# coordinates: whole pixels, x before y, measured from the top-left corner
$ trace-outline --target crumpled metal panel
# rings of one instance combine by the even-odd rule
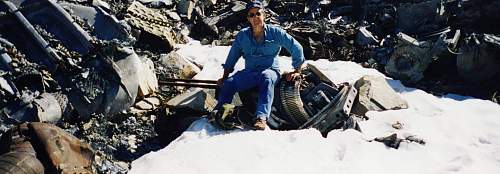
[[[410,83],[414,83],[422,79],[424,76],[423,74],[429,65],[432,61],[431,46],[430,44],[425,42],[421,42],[403,33],[398,33],[399,40],[398,44],[388,63],[385,68],[386,72],[391,76],[405,81]]]
[[[490,82],[499,73],[500,65],[500,59],[497,57],[500,56],[500,37],[494,35],[486,34],[472,34],[464,39],[464,41],[460,46],[460,54],[457,55],[457,69],[459,76],[463,78],[466,81],[472,83],[485,83]]]
[[[43,93],[37,96],[33,96],[33,98],[28,97],[24,97],[22,100],[14,101],[9,105],[1,110],[0,116],[2,116],[6,118],[13,119],[17,122],[29,122],[34,121],[49,122],[54,123],[60,120],[63,115],[69,116],[71,114],[69,112],[63,113],[63,106],[66,108],[69,103],[61,101],[55,96],[63,94]]]
[[[348,118],[355,100],[357,96],[358,92],[355,88],[349,85],[342,88],[335,98],[333,102],[330,103],[326,106],[317,114],[312,118],[308,120],[305,124],[300,127],[300,129],[309,128],[313,127],[320,131],[324,137],[332,130],[336,128],[340,128],[343,124]]]
[[[44,172],[44,168],[41,162],[33,155],[26,153],[14,152],[10,152],[0,156],[0,173],[13,174],[43,174]]]
[[[139,69],[142,63],[138,56],[132,49],[133,48],[125,47],[119,50],[128,55],[125,57],[119,57],[115,54],[115,59],[119,59],[113,63],[113,70],[116,72],[120,79],[119,83],[113,83],[109,84],[112,88],[107,89],[106,93],[105,106],[104,113],[114,114],[122,111],[132,106],[135,101],[138,91],[139,83],[138,79],[140,79]]]
[[[136,1],[134,1],[127,10],[127,13],[125,17],[126,21],[131,25],[135,27],[143,30],[162,39],[168,45],[169,49],[173,49],[176,44],[174,38],[175,34],[170,25],[165,21],[169,21],[169,19],[163,15],[152,10],[148,8]]]
[[[77,138],[61,129],[56,126],[50,124],[42,123],[35,122],[28,125],[36,136],[38,142],[42,147],[45,151],[51,163],[59,173],[91,173],[91,165],[94,158],[94,154],[92,149],[89,144],[85,143],[81,141]]]
[[[36,106],[38,119],[42,122],[48,122],[55,123],[61,119],[63,112],[63,111],[57,99],[53,94],[49,93],[44,93],[39,96],[39,97],[35,98],[33,102]]]
[[[415,34],[429,32],[428,28],[436,29],[433,25],[442,23],[441,20],[442,20],[444,11],[442,5],[442,0],[426,0],[416,3],[401,3],[397,11],[397,27],[401,29],[401,31],[406,33]]]
[[[25,15],[31,24],[40,26],[55,36],[58,40],[62,41],[65,46],[70,49],[78,52],[82,54],[86,54],[91,48],[90,42],[91,38],[72,18],[62,7],[53,0],[47,0],[42,2],[38,1],[28,1],[22,4],[20,8],[23,15]]]
[[[109,14],[101,8],[95,7],[91,7],[75,4],[63,2],[58,3],[70,13],[79,17],[85,20],[94,29],[92,33],[96,38],[104,40],[110,40],[117,39],[123,41],[133,40],[133,39],[128,32],[126,27],[123,26],[124,23],[120,23],[120,21],[114,16]]]
[[[0,33],[4,34],[3,36],[10,41],[12,41],[14,45],[29,58],[33,60],[34,62],[45,65],[49,70],[49,71],[54,72],[57,68],[57,62],[63,60],[56,53],[54,49],[50,47],[49,43],[43,39],[41,35],[34,29],[34,27],[15,5],[9,1],[0,1],[0,9],[13,14],[13,18],[8,20],[0,20]]]
[[[30,142],[30,138],[25,135],[29,130],[27,124],[22,124],[11,129],[7,132],[3,134],[0,143],[0,173],[5,173],[14,174],[18,173],[27,174],[43,174],[45,169],[41,162],[37,159],[35,150],[33,146]]]
[[[138,92],[139,82],[139,66],[142,66],[142,62],[137,55],[131,48],[115,45],[111,46],[107,46],[98,51],[103,58],[89,63],[98,65],[100,66],[87,72],[87,77],[80,79],[76,83],[72,84],[72,88],[68,97],[72,104],[79,114],[82,119],[88,119],[91,114],[96,113],[110,114],[110,115],[118,113],[129,108],[134,102]]]
[[[27,137],[23,134],[26,134],[29,130],[29,129],[26,123],[24,123],[10,129],[9,129],[6,133],[2,134],[0,141],[0,154],[2,154],[10,152],[18,152],[27,153],[32,155],[36,155],[36,153],[33,147],[29,141],[29,137]]]

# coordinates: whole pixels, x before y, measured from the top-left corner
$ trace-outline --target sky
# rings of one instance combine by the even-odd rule
[[[320,174],[324,173],[349,174],[465,174],[479,173],[484,174],[500,174],[500,105],[490,101],[452,94],[439,97],[414,88],[405,87],[400,81],[391,79],[376,70],[364,68],[352,62],[318,60],[305,62],[317,67],[336,84],[344,82],[353,83],[364,75],[382,76],[388,79],[390,85],[409,105],[408,109],[382,111],[369,111],[366,115],[370,120],[359,122],[362,132],[351,130],[332,130],[325,139],[314,129],[284,131],[270,130],[261,131],[245,130],[224,131],[213,126],[203,118],[194,122],[183,134],[163,149],[147,154],[132,162],[130,173],[135,174],[162,173],[197,174],[247,174],[271,173],[276,174]],[[203,46],[197,41],[193,41],[183,46],[176,52],[205,67],[194,79],[217,79],[224,73],[221,65],[225,60],[230,47],[226,46]],[[375,138],[388,136],[396,132],[399,138],[414,136],[422,139],[427,143],[424,145],[412,142],[402,142],[398,149],[390,148],[379,142],[371,141]],[[287,57],[280,57],[281,70],[291,71],[291,59]],[[402,129],[396,129],[391,126],[399,121],[403,125]],[[236,64],[236,69],[242,69],[244,65],[242,59]]]

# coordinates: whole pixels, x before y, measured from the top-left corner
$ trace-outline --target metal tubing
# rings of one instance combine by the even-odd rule
[[[179,86],[196,87],[212,89],[217,89],[218,87],[218,85],[216,84],[198,83],[194,83],[176,82],[159,81],[158,80],[159,84],[173,86]]]
[[[204,83],[217,84],[217,81],[215,80],[206,80],[190,79],[179,79],[171,78],[167,78],[166,77],[165,82],[167,81],[172,82],[172,81],[187,82],[195,82]]]
[[[2,3],[7,7],[8,7],[10,12],[14,15],[17,21],[27,30],[29,35],[34,39],[39,47],[44,51],[47,56],[51,58],[50,62],[55,64],[50,65],[46,65],[52,72],[56,70],[57,66],[56,61],[58,61],[62,60],[49,45],[49,43],[45,41],[42,37],[29,22],[24,16],[11,2],[5,1],[0,1]]]

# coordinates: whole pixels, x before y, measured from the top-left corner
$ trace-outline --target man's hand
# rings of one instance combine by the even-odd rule
[[[223,73],[222,77],[217,80],[217,84],[219,87],[223,87],[222,86],[224,82],[228,77],[231,72],[233,71],[232,69],[230,70],[224,69],[224,73]]]
[[[295,71],[287,73],[286,76],[286,80],[288,81],[292,81],[297,79],[301,76],[300,75],[301,70],[299,68],[298,70],[296,69]]]
[[[222,77],[217,80],[217,84],[219,87],[223,87],[222,86],[224,82],[227,78],[226,77]]]

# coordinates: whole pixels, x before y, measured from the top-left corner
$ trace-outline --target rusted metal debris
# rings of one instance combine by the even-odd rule
[[[378,137],[374,139],[374,141],[383,143],[384,144],[389,147],[396,149],[400,148],[399,147],[402,142],[411,143],[417,143],[423,145],[427,144],[426,143],[425,140],[422,139],[414,135],[410,135],[403,138],[399,138],[397,134],[395,133],[385,137]]]
[[[154,142],[141,146],[135,143],[155,138],[156,134],[152,127],[159,115],[174,114],[163,108],[163,100],[171,98],[185,89],[174,86],[217,88],[214,81],[176,80],[182,75],[161,63],[162,55],[172,52],[177,44],[187,42],[188,35],[204,44],[221,45],[230,45],[239,30],[247,26],[244,9],[246,1],[184,0],[180,1],[158,0],[122,1],[100,0],[89,1],[85,0],[13,0],[0,2],[0,112],[0,135],[15,124],[36,121],[47,121],[55,123],[97,147],[99,165],[94,165],[99,173],[112,173],[127,172],[129,161],[158,147]],[[310,60],[320,59],[354,61],[365,67],[374,68],[410,86],[426,90],[437,95],[451,92],[473,96],[498,102],[500,87],[497,83],[500,79],[498,63],[493,57],[498,54],[498,47],[500,30],[496,27],[500,20],[499,1],[425,0],[413,0],[395,1],[390,0],[292,1],[266,0],[266,23],[280,26],[291,34],[303,45],[306,57]],[[334,84],[326,78],[315,76],[305,70],[305,80],[296,84],[290,84],[277,92],[278,101],[270,123],[276,129],[318,128],[324,135],[331,129],[359,128],[356,123],[364,117],[339,109],[345,106],[347,100],[338,100],[347,89],[354,89],[348,85]],[[151,60],[147,66],[155,65],[157,69],[147,71],[158,76],[161,91],[155,92],[156,87],[137,89],[144,59]],[[146,108],[135,112],[128,111],[135,103],[149,97],[159,97],[162,101],[151,106],[139,104],[134,108]],[[252,106],[251,94],[240,93],[244,106]],[[173,127],[188,127],[185,122],[168,123]],[[10,154],[9,159],[19,159],[33,156]],[[324,114],[324,107],[337,114]],[[158,125],[158,130],[172,130]],[[297,96],[297,91],[301,92],[300,103]],[[198,71],[194,71],[187,78],[193,77]],[[42,160],[43,166],[50,161]],[[37,163],[31,167],[38,170]],[[195,120],[181,118],[177,120]]]
[[[42,155],[47,155],[48,159],[50,160],[52,165],[58,173],[92,173],[91,166],[94,156],[93,151],[89,144],[83,142],[70,134],[59,128],[53,125],[41,123],[32,123],[28,125],[33,132],[37,140],[36,144],[41,146],[44,150],[45,154],[39,154]]]
[[[0,140],[0,145],[2,148],[0,154],[0,171],[9,172],[19,172],[19,170],[32,174],[53,173],[93,173],[92,165],[94,153],[91,147],[60,128],[54,125],[43,123],[26,123],[10,129],[7,133],[3,134]]]
[[[147,42],[154,42],[159,44],[157,48],[163,48],[170,52],[176,45],[176,33],[172,30],[172,26],[168,23],[169,19],[161,14],[155,12],[136,1],[134,1],[127,10],[127,14],[125,17],[126,21],[134,27],[140,29],[149,34],[152,38]],[[141,34],[140,38],[146,38],[149,36],[146,34]],[[157,40],[155,41],[155,37]]]
[[[30,138],[25,135],[29,130],[26,123],[17,127],[14,127],[4,134],[2,136],[0,140],[0,172],[5,173],[13,173],[21,171],[26,171],[26,173],[35,174],[40,174],[44,173],[45,169],[41,161],[37,159],[35,149],[30,141],[29,142]]]

